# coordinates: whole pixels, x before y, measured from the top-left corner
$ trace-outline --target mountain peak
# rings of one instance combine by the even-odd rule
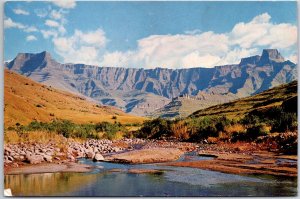
[[[285,61],[283,57],[282,55],[281,57],[281,55],[277,49],[264,49],[262,53],[262,55],[260,61],[264,63],[267,62],[272,61],[279,62],[283,62]]]
[[[45,51],[38,53],[18,53],[18,54],[15,59],[10,62],[5,66],[11,70],[12,70],[23,73],[31,72],[38,68],[43,68],[47,66],[51,66],[56,64],[55,60],[54,60],[49,52]]]

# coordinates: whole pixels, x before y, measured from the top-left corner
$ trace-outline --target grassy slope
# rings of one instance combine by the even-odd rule
[[[276,87],[273,88],[256,95],[244,98],[239,99],[232,102],[226,103],[219,105],[214,106],[201,110],[199,110],[190,115],[190,117],[211,116],[219,116],[224,115],[231,119],[236,118],[241,118],[245,116],[245,114],[253,110],[263,110],[269,107],[277,105],[281,105],[283,101],[292,97],[297,96],[297,81],[293,81],[293,82]]]
[[[173,101],[172,102],[160,109],[150,114],[151,117],[155,118],[160,116],[168,118],[181,117],[186,117],[190,114],[194,112],[192,111],[196,109],[201,109],[205,108],[209,106],[207,102],[199,101],[200,100],[182,99],[178,99]]]
[[[190,96],[190,98],[183,97],[179,97],[173,100],[162,108],[159,109],[150,114],[149,116],[155,118],[159,117],[172,118],[177,118],[175,117],[183,118],[188,116],[194,112],[196,110],[200,110],[216,105],[235,100],[237,98],[236,96],[232,94],[228,95],[214,94],[210,94],[202,92],[200,92],[195,96]]]
[[[7,70],[5,70],[4,97],[5,108],[4,117],[4,125],[7,127],[14,125],[18,122],[22,124],[27,124],[36,119],[37,121],[48,122],[55,118],[60,119],[65,119],[70,120],[76,123],[94,123],[104,121],[114,122],[111,116],[117,116],[117,121],[124,123],[131,123],[142,122],[145,118],[129,115],[113,107],[98,106],[95,103],[87,101],[82,97],[52,88],[33,81],[25,77]]]

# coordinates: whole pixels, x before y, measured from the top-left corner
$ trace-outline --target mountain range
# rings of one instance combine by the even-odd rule
[[[140,115],[150,115],[154,112],[174,102],[180,96],[186,95],[193,96],[197,96],[199,92],[213,95],[217,98],[225,98],[229,100],[234,98],[244,97],[256,94],[275,86],[290,82],[297,79],[297,64],[283,58],[277,49],[264,49],[261,55],[257,55],[241,59],[240,63],[236,64],[217,66],[210,68],[202,68],[174,69],[160,68],[150,69],[136,68],[104,67],[81,64],[63,64],[56,61],[52,57],[49,52],[33,53],[20,53],[12,61],[5,63],[5,67],[10,70],[17,72],[34,80],[53,87],[85,96],[98,102],[105,105],[115,106],[129,113]],[[224,96],[235,96],[232,98]]]

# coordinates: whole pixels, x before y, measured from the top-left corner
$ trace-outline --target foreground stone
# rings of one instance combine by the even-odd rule
[[[97,153],[94,157],[94,161],[104,161],[104,158],[101,154]]]
[[[168,162],[177,160],[184,152],[178,149],[174,148],[153,148],[151,149],[144,149],[133,151],[118,154],[110,155],[106,157],[106,161],[108,161],[122,163],[138,164],[145,163],[151,163]]]
[[[28,155],[27,154],[26,159],[30,164],[38,164],[44,161],[44,157],[40,155]]]

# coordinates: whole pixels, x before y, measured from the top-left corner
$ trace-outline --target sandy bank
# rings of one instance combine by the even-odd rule
[[[209,170],[217,171],[226,173],[239,174],[267,174],[279,176],[297,176],[297,161],[296,163],[297,156],[283,156],[270,152],[258,152],[251,155],[247,154],[237,154],[223,153],[211,151],[202,151],[198,154],[207,156],[210,155],[217,157],[210,160],[206,160],[187,162],[178,162],[168,163],[165,165],[171,166],[190,167]],[[293,159],[295,161],[289,161]]]
[[[92,168],[92,167],[88,165],[71,162],[66,163],[59,164],[51,163],[44,163],[36,165],[25,165],[20,168],[11,168],[6,170],[5,174],[10,174],[8,175],[17,174],[29,174],[46,173],[65,172],[79,172],[77,173],[86,172],[90,172]]]
[[[144,149],[127,152],[106,156],[105,159],[106,161],[122,163],[139,164],[146,163],[150,163],[167,162],[177,160],[184,152],[178,149],[174,148],[152,148],[150,149]]]

